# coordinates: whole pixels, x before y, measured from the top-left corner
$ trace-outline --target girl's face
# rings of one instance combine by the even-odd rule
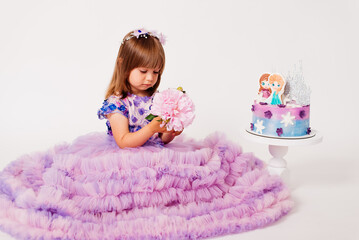
[[[270,88],[268,80],[265,80],[261,82],[261,86],[266,89],[269,89]]]
[[[278,90],[281,90],[281,84],[276,81],[274,81],[274,82],[270,84],[270,86],[273,91],[277,91],[278,93]]]
[[[139,68],[135,68],[130,72],[128,80],[131,86],[132,93],[141,96],[147,96],[147,94],[146,90],[152,87],[156,84],[159,74],[160,69],[158,68],[156,69],[144,67],[137,67]]]

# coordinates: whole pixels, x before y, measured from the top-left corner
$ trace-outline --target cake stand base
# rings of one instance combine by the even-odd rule
[[[268,160],[267,168],[270,174],[273,175],[277,175],[281,177],[285,183],[289,185],[290,178],[288,177],[290,176],[289,171],[287,167],[287,163],[284,157],[287,154],[289,146],[283,146],[273,145],[269,144],[268,147],[269,151],[272,156],[272,158]]]
[[[269,147],[269,151],[272,156],[272,158],[268,161],[268,165],[272,167],[281,168],[286,168],[287,164],[285,159],[283,157],[287,154],[288,150],[288,146],[283,146],[273,145],[269,144],[268,149]]]
[[[323,137],[317,130],[313,130],[311,134],[308,138],[290,139],[277,138],[261,136],[252,132],[245,128],[241,135],[248,140],[264,144],[268,144],[268,148],[272,158],[268,160],[267,165],[268,170],[270,174],[275,175],[281,176],[284,182],[289,183],[289,175],[290,177],[289,171],[287,167],[287,163],[284,157],[287,153],[290,146],[300,146],[311,145],[316,144],[322,141]]]

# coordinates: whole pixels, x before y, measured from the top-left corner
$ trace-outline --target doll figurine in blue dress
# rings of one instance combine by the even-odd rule
[[[272,105],[278,105],[283,104],[282,95],[284,91],[286,83],[285,79],[279,74],[271,74],[268,78],[270,89],[271,87],[271,95],[268,99],[268,103],[269,103]]]

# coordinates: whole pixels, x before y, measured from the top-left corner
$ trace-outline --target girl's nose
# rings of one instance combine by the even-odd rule
[[[154,79],[154,74],[152,73],[147,73],[146,76],[146,80],[149,81],[153,81]]]

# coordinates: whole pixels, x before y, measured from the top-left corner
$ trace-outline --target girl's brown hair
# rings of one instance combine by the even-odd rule
[[[131,36],[132,31],[124,37],[123,42],[120,47],[116,61],[114,72],[106,93],[106,98],[112,95],[122,96],[120,98],[126,98],[127,94],[132,92],[128,79],[130,73],[133,69],[139,67],[160,68],[156,84],[147,90],[148,94],[151,95],[156,91],[160,83],[165,64],[165,54],[162,45],[158,39],[150,35],[146,37],[133,37],[127,40],[126,39]]]

